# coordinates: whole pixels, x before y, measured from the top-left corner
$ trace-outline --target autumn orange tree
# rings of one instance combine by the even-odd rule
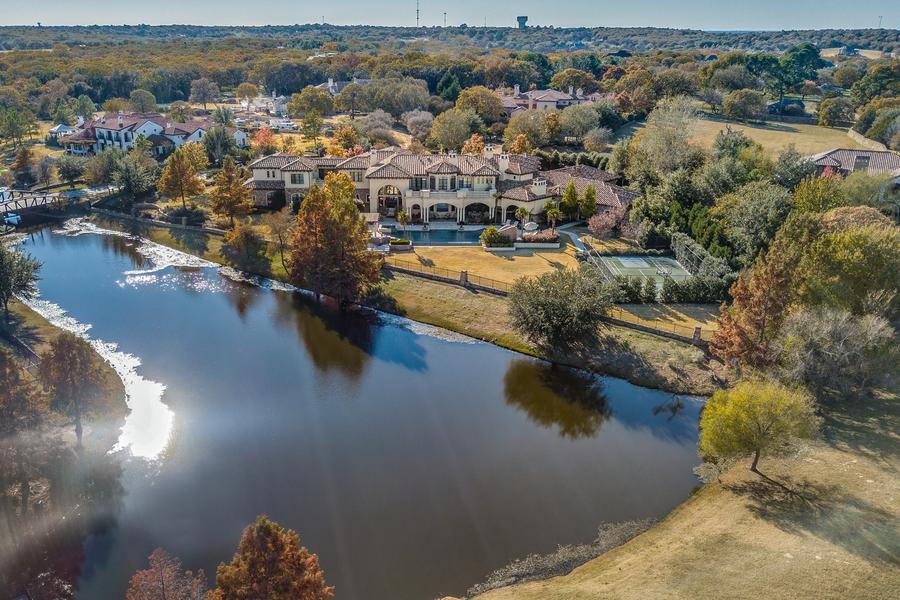
[[[377,282],[379,275],[379,259],[368,250],[369,230],[352,198],[355,189],[353,183],[346,174],[331,173],[326,176],[324,188],[313,187],[305,197],[300,209],[290,246],[291,281],[297,286],[334,297],[342,302],[357,300]]]
[[[209,600],[323,600],[332,597],[334,588],[326,585],[324,573],[319,564],[318,556],[301,546],[298,534],[292,530],[286,530],[265,516],[261,516],[244,530],[237,552],[228,564],[221,563],[217,570],[216,581],[217,589],[208,596]]]
[[[169,554],[161,548],[157,548],[149,555],[149,568],[137,572],[132,576],[126,595],[126,600],[203,600],[207,598],[208,588],[206,578],[202,569],[195,575],[190,571],[183,571],[179,559]]]
[[[209,207],[215,213],[229,218],[231,227],[235,226],[235,217],[250,215],[254,206],[249,191],[243,184],[242,178],[239,170],[230,156],[226,156],[223,162],[223,166],[215,178],[215,185],[209,196]]]
[[[167,159],[158,184],[159,191],[170,198],[181,197],[183,208],[186,208],[186,197],[195,196],[203,192],[204,187],[199,178],[194,158],[184,146],[177,150]]]
[[[723,307],[719,322],[719,328],[711,343],[711,350],[725,361],[737,367],[747,365],[759,367],[770,364],[776,356],[772,344],[787,313],[793,294],[791,271],[773,257],[765,257],[753,267],[751,272],[742,274],[729,291],[735,300],[730,308]]]
[[[276,141],[275,136],[271,129],[267,126],[263,125],[254,135],[252,144],[254,148],[262,154],[268,154],[273,153],[276,149]]]

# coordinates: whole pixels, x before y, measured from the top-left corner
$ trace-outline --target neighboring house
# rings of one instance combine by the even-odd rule
[[[287,105],[290,101],[290,98],[282,95],[278,95],[273,91],[271,96],[262,95],[250,100],[246,108],[250,112],[255,112],[284,117],[288,115]]]
[[[526,92],[522,92],[519,85],[515,85],[512,94],[500,94],[500,99],[508,116],[519,110],[526,110],[530,109],[543,110],[557,109],[561,110],[569,106],[594,102],[606,96],[599,93],[586,94],[580,89],[576,90],[570,86],[568,93],[550,89],[540,90],[530,90]]]
[[[255,203],[260,206],[276,205],[283,201],[301,201],[312,185],[320,185],[328,172],[346,173],[356,186],[354,199],[363,211],[394,218],[399,210],[405,210],[413,219],[427,222],[435,220],[474,223],[514,221],[516,209],[523,207],[533,215],[542,214],[546,201],[558,201],[568,181],[574,181],[581,194],[591,184],[598,190],[598,207],[629,206],[636,194],[614,184],[616,176],[587,166],[571,167],[545,172],[540,170],[540,160],[536,157],[508,154],[488,145],[481,155],[461,155],[453,153],[443,155],[417,154],[397,148],[375,150],[352,158],[306,157],[281,153],[262,158],[249,165],[253,176],[244,183],[252,192]]]
[[[63,123],[60,123],[49,129],[48,135],[55,143],[59,143],[61,138],[66,137],[75,133],[77,129]]]
[[[355,77],[350,81],[336,81],[332,78],[329,78],[327,82],[318,85],[315,87],[326,91],[333,97],[337,96],[343,89],[352,83],[357,83],[363,85],[367,84],[371,81],[367,79],[359,79]]]
[[[153,144],[152,154],[161,158],[185,143],[192,141],[200,141],[216,124],[203,120],[194,120],[184,123],[172,122],[159,113],[120,113],[113,115],[105,115],[91,121],[81,130],[65,138],[63,142],[67,154],[82,155],[96,154],[110,148],[119,148],[127,151],[132,148],[136,139],[142,135]],[[248,146],[247,133],[234,128],[228,128],[240,148]]]
[[[896,184],[900,184],[900,155],[891,151],[885,151],[858,149],[838,148],[814,155],[811,158],[817,167],[819,174],[826,172],[836,173],[844,176],[857,171],[864,171],[870,175],[883,174],[888,174],[892,175]]]

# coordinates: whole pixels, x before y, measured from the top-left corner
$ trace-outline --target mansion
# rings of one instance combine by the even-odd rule
[[[299,202],[312,185],[321,185],[328,172],[346,173],[356,186],[354,198],[361,210],[392,218],[402,209],[415,221],[425,223],[436,220],[470,223],[501,223],[514,220],[517,208],[524,208],[532,215],[540,215],[548,201],[558,201],[570,180],[582,195],[589,185],[596,187],[599,209],[629,207],[637,194],[617,185],[617,175],[583,165],[542,172],[539,159],[533,156],[508,154],[489,144],[481,155],[455,154],[418,154],[398,148],[380,149],[349,158],[321,157],[306,157],[283,153],[263,157],[250,164],[253,176],[245,182],[258,206],[275,205],[283,201]]]
[[[159,113],[126,113],[120,112],[93,119],[79,131],[62,139],[67,154],[82,156],[99,153],[109,148],[119,148],[127,151],[132,149],[135,139],[142,135],[152,144],[152,154],[157,157],[163,157],[187,142],[200,141],[217,124],[203,120],[193,120],[186,122],[174,122]],[[238,147],[243,148],[249,146],[247,133],[234,128],[228,128]]]

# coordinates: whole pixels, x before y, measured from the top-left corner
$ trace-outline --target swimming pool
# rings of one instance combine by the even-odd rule
[[[480,236],[483,230],[432,229],[427,231],[415,230],[409,230],[404,233],[402,229],[398,228],[394,228],[391,233],[396,237],[408,239],[415,245],[480,245]]]

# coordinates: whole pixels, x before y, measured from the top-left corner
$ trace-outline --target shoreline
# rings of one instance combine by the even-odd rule
[[[18,299],[10,303],[10,314],[15,323],[12,327],[3,324],[2,328],[16,336],[34,353],[40,356],[51,340],[67,330],[53,323],[30,306]],[[99,368],[103,371],[105,380],[103,388],[104,397],[103,402],[105,406],[115,407],[115,412],[109,416],[115,419],[117,426],[121,427],[130,410],[126,400],[127,396],[124,382],[114,368],[92,345],[93,355]],[[33,368],[9,342],[0,337],[0,343],[12,350],[14,356],[26,370]],[[27,335],[23,335],[22,328],[27,329]],[[93,425],[96,420],[92,420],[89,424]]]
[[[585,360],[573,357],[547,356],[526,341],[510,326],[506,317],[506,299],[460,287],[403,274],[383,271],[377,294],[362,302],[361,306],[429,326],[437,327],[528,356],[542,359],[555,364],[619,378],[642,387],[678,394],[707,396],[723,386],[727,373],[701,349],[686,343],[608,323],[606,330],[607,345]],[[105,211],[100,215],[89,214],[85,218],[129,235],[135,235],[219,265],[228,266],[219,252],[222,242],[220,237],[198,231],[177,230],[132,220],[125,216],[117,217]],[[277,259],[273,259],[273,273],[248,273],[286,284]],[[492,315],[486,319],[471,319],[472,314]]]

